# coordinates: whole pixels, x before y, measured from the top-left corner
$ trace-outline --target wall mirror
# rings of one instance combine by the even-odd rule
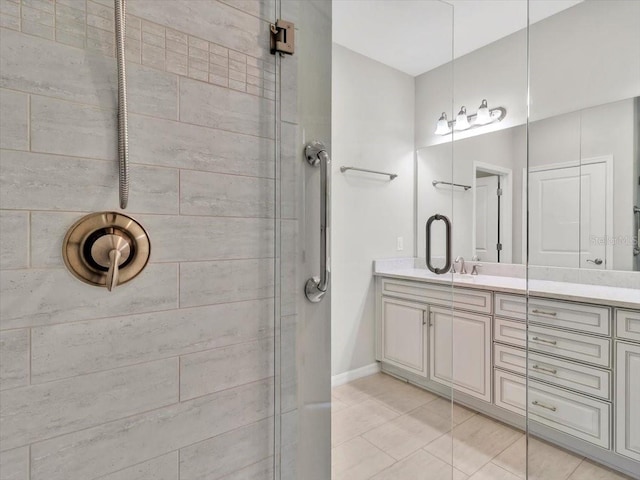
[[[626,23],[632,4],[621,2],[585,2],[531,25],[528,39],[522,31],[456,59],[452,106],[451,97],[427,112],[417,112],[416,153],[417,190],[416,239],[418,257],[424,256],[424,221],[439,211],[451,212],[453,223],[453,255],[488,263],[525,264],[529,248],[529,264],[538,267],[557,267],[599,270],[640,271],[640,96],[640,60],[634,42],[609,29],[606,21],[594,22],[588,19],[607,18]],[[453,120],[464,104],[470,116],[487,99],[490,108],[504,107],[506,115],[498,122],[462,131],[436,127],[440,110]],[[451,78],[451,71],[435,69],[417,78],[416,85],[434,88]],[[432,247],[435,256],[444,255],[444,245],[435,243]],[[524,60],[529,41],[529,64]],[[560,34],[562,49],[556,46]],[[592,63],[597,53],[598,67]]]

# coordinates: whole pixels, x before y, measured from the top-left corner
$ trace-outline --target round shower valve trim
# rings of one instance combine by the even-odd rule
[[[73,275],[84,282],[92,285],[106,287],[110,292],[118,285],[125,283],[136,277],[146,267],[150,254],[150,241],[147,233],[137,221],[126,215],[116,212],[100,212],[87,215],[79,220],[68,230],[63,243],[62,253],[66,265]]]

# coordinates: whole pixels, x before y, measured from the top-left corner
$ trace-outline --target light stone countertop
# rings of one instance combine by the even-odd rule
[[[640,290],[633,288],[626,288],[530,279],[529,284],[529,292],[531,296],[542,297],[596,304],[602,304],[622,308],[640,309]],[[525,278],[519,278],[487,275],[453,274],[453,284],[456,286],[481,289],[507,293],[522,294],[527,293],[527,284]],[[425,269],[415,268],[404,262],[374,262],[374,275],[384,277],[443,284],[447,285],[451,283],[452,274],[437,275]]]

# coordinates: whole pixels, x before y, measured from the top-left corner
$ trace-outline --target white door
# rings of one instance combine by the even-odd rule
[[[382,360],[423,376],[427,376],[426,336],[426,316],[427,306],[391,298],[383,297],[382,302]]]
[[[498,262],[498,252],[497,245],[499,242],[499,205],[498,198],[499,178],[496,174],[491,176],[481,177],[476,179],[476,189],[475,193],[476,203],[476,229],[475,233],[476,239],[476,249],[475,253],[479,260],[491,262]]]
[[[605,269],[607,260],[606,255],[606,214],[608,198],[607,191],[607,168],[605,162],[582,165],[578,167],[553,168],[529,172],[529,205],[530,223],[529,234],[530,264],[535,265]]]
[[[491,383],[490,379],[491,365],[490,351],[491,339],[491,318],[486,316],[456,311],[450,309],[431,307],[429,312],[430,320],[430,342],[429,346],[430,360],[430,376],[431,380],[450,386],[456,390],[473,396],[489,402],[491,398]]]
[[[640,346],[625,343],[617,342],[616,405],[616,450],[619,454],[627,456],[640,462]]]

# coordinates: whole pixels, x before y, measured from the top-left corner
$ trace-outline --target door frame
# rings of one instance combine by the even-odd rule
[[[605,270],[612,270],[614,262],[613,253],[614,253],[613,244],[610,240],[614,231],[613,220],[614,201],[613,192],[614,192],[613,163],[614,159],[612,154],[593,157],[584,158],[577,162],[565,162],[533,167],[523,168],[522,211],[522,255],[523,263],[528,264],[527,254],[528,242],[527,230],[528,224],[528,207],[527,203],[528,195],[528,172],[536,172],[566,168],[571,168],[600,163],[604,163],[606,167],[606,172],[607,176],[605,188],[605,195],[606,201],[605,210],[606,214],[605,225],[605,238],[606,236],[605,251],[606,259],[605,266]]]
[[[478,171],[493,174],[501,177],[502,199],[500,203],[500,231],[503,247],[501,254],[502,261],[499,263],[511,264],[513,260],[513,217],[512,213],[513,203],[513,171],[509,168],[478,161],[473,161],[472,189],[473,193],[471,242],[473,255],[475,255],[476,247],[476,194],[477,190],[476,185],[476,176]]]

